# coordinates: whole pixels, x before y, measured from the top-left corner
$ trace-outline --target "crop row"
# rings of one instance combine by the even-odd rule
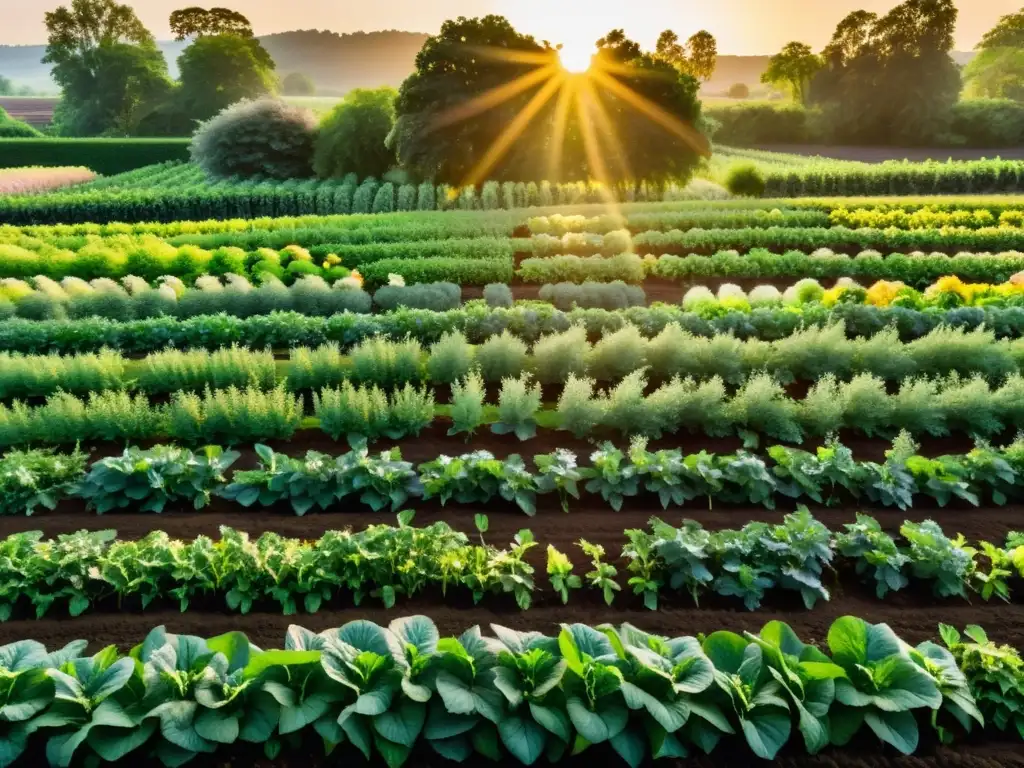
[[[765,168],[766,196],[783,198],[790,197],[836,195],[935,195],[1012,193],[1024,190],[1024,163],[1013,160],[983,160],[913,163],[902,161],[888,161],[855,169],[826,161],[806,168]]]
[[[673,323],[695,336],[710,337],[730,334],[742,339],[782,340],[808,327],[824,327],[842,323],[849,338],[873,336],[893,326],[902,341],[919,339],[942,325],[968,330],[987,328],[999,338],[1018,338],[1024,331],[1024,308],[963,307],[925,310],[840,303],[830,308],[817,304],[778,309],[724,310],[711,316],[685,311],[679,306],[659,305],[618,310],[576,309],[566,312],[544,303],[519,304],[513,307],[488,307],[482,302],[471,302],[461,308],[446,311],[406,310],[370,315],[349,312],[323,317],[281,311],[242,319],[224,314],[199,316],[183,320],[166,317],[121,322],[102,318],[85,318],[72,321],[7,319],[0,323],[0,352],[76,354],[111,349],[127,354],[148,354],[169,348],[215,350],[236,345],[252,349],[285,349],[298,346],[315,347],[334,342],[345,348],[379,335],[395,340],[410,337],[430,345],[449,332],[461,331],[474,344],[505,332],[530,344],[548,333],[563,332],[575,325],[583,326],[592,340],[634,324],[645,338],[653,338]]]
[[[98,515],[118,509],[157,513],[176,508],[204,509],[217,496],[247,507],[290,506],[294,513],[350,511],[356,502],[375,511],[390,507],[394,512],[414,499],[486,505],[503,498],[531,516],[536,512],[538,496],[555,495],[567,513],[574,500],[600,498],[617,512],[626,499],[649,494],[657,496],[663,508],[683,507],[692,502],[756,504],[773,509],[779,499],[792,499],[831,505],[845,500],[907,510],[915,500],[931,499],[944,506],[955,498],[973,504],[1018,502],[1024,495],[1020,488],[1024,470],[1024,444],[1020,440],[1000,450],[982,444],[967,454],[927,458],[916,453],[917,447],[905,433],[896,439],[883,464],[854,460],[850,450],[833,440],[814,452],[777,445],[766,450],[770,462],[743,450],[736,454],[683,454],[680,449],[648,450],[646,440],[634,439],[626,453],[607,443],[590,455],[590,465],[579,465],[575,453],[565,449],[533,457],[534,473],[517,454],[501,460],[486,451],[441,457],[414,467],[395,449],[371,456],[364,445],[336,458],[312,451],[297,459],[257,444],[258,468],[226,474],[240,454],[210,446],[197,453],[174,446],[158,446],[150,450],[127,448],[121,456],[98,460],[87,468],[84,453],[60,454],[38,449],[8,452],[0,461],[1,515],[30,515],[39,508],[53,509],[62,499],[81,499]]]
[[[0,199],[0,219],[16,225],[88,222],[167,222],[202,219],[345,214],[384,214],[417,211],[483,211],[606,202],[608,192],[599,185],[579,182],[560,183],[486,182],[478,189],[473,185],[457,188],[444,184],[397,184],[368,177],[360,183],[352,176],[339,180],[294,179],[285,181],[236,179],[211,183],[184,164],[179,174],[166,174],[161,168],[159,182],[152,184],[133,178],[129,186],[117,187],[109,179],[103,187],[33,196],[11,196]],[[691,192],[672,184],[668,189],[644,184],[628,193],[628,202],[702,195],[702,189]]]
[[[719,250],[784,249],[814,250],[820,248],[853,253],[866,249],[882,251],[888,250],[957,252],[966,250],[993,251],[1018,249],[1024,241],[1024,230],[1018,227],[993,227],[977,229],[958,227],[907,230],[885,229],[852,229],[837,227],[784,227],[650,231],[632,234],[627,230],[616,230],[603,234],[571,233],[558,237],[547,235],[533,235],[527,246],[537,255],[571,253],[580,255],[598,253],[609,255],[630,251],[670,253],[685,255],[691,253],[712,254]]]
[[[939,212],[988,210],[997,220],[1005,211],[1020,211],[1024,206],[1020,197],[998,196],[990,197],[958,196],[954,197],[846,198],[816,198],[761,200],[745,199],[717,201],[686,200],[671,202],[621,204],[615,214],[609,214],[605,205],[560,206],[558,211],[541,210],[532,219],[524,211],[453,211],[442,214],[422,211],[371,215],[315,215],[231,218],[227,217],[157,223],[60,223],[28,226],[0,225],[0,236],[7,240],[10,236],[40,238],[150,234],[168,238],[205,238],[194,243],[208,247],[235,245],[242,247],[275,247],[274,239],[291,230],[299,230],[314,238],[319,230],[322,238],[308,243],[392,242],[401,240],[483,236],[510,236],[517,227],[537,220],[539,229],[546,226],[550,234],[565,234],[560,230],[605,232],[625,228],[636,232],[680,228],[696,217],[721,216],[725,210],[745,219],[758,211],[767,217],[787,216],[798,211],[826,213],[842,209],[915,212],[924,209]],[[254,238],[255,245],[248,246],[218,237]],[[298,240],[294,239],[276,243],[277,248]]]
[[[943,646],[929,640],[912,647],[888,627],[848,615],[833,622],[826,635],[827,653],[801,641],[789,625],[773,620],[756,634],[718,631],[702,638],[653,636],[633,626],[563,624],[556,638],[492,625],[493,638],[472,627],[458,637],[442,637],[429,617],[397,618],[385,628],[363,619],[317,634],[297,626],[289,627],[284,650],[259,650],[239,631],[208,639],[155,629],[127,656],[111,646],[90,657],[82,656],[87,641],[76,641],[52,653],[30,639],[0,648],[3,674],[13,681],[4,700],[10,712],[4,768],[16,761],[32,736],[45,741],[49,765],[60,768],[83,756],[95,763],[129,756],[170,766],[241,743],[262,744],[268,758],[312,740],[400,768],[416,748],[429,748],[445,759],[463,761],[475,754],[496,762],[507,757],[526,766],[607,744],[631,768],[653,758],[680,758],[692,750],[711,754],[720,743],[733,742],[757,758],[772,760],[785,745],[814,754],[830,745],[845,746],[862,731],[906,754],[917,752],[923,730],[949,742],[985,725],[1004,732],[1020,722],[1021,659],[1016,650],[991,643],[981,627],[968,627],[965,638],[951,626],[939,626]]]
[[[1024,340],[996,340],[992,333],[981,329],[970,332],[941,327],[916,340],[904,344],[892,328],[868,338],[849,339],[842,324],[803,329],[780,341],[740,340],[730,336],[699,337],[672,323],[648,341],[634,325],[626,326],[591,344],[581,327],[543,337],[531,347],[506,332],[472,346],[460,332],[450,332],[426,349],[416,338],[393,342],[383,338],[365,339],[343,354],[338,344],[291,348],[287,360],[277,360],[270,350],[249,350],[236,346],[215,350],[162,350],[136,361],[109,350],[65,356],[0,353],[0,400],[43,397],[61,391],[80,394],[110,390],[138,391],[153,394],[253,385],[266,391],[282,384],[291,391],[317,390],[346,380],[385,386],[425,383],[450,386],[476,370],[489,385],[528,372],[544,385],[563,385],[571,374],[610,383],[643,368],[655,381],[666,381],[676,376],[705,380],[719,375],[727,384],[740,384],[756,372],[767,372],[782,382],[812,381],[828,373],[843,381],[860,374],[869,374],[894,383],[909,378],[977,374],[995,382],[1024,368]]]
[[[685,293],[680,304],[685,310],[713,316],[724,311],[749,311],[758,307],[793,307],[800,308],[819,303],[826,307],[833,307],[840,303],[863,304],[879,307],[899,306],[921,310],[930,308],[949,309],[972,306],[1008,307],[1024,305],[1024,274],[1020,277],[1000,285],[965,283],[955,276],[944,276],[922,291],[918,291],[898,281],[879,281],[865,288],[849,278],[840,278],[833,287],[827,290],[814,278],[805,278],[790,286],[783,292],[771,285],[760,285],[746,291],[734,284],[724,283],[719,286],[717,294],[704,286],[694,286]]]
[[[1012,203],[1006,208],[972,207],[967,203],[962,207],[926,205],[897,209],[884,204],[865,207],[856,201],[848,201],[846,206],[805,207],[805,201],[780,202],[780,207],[735,208],[716,205],[714,209],[643,210],[621,213],[605,213],[593,216],[578,214],[565,215],[558,213],[528,218],[527,225],[532,234],[560,237],[569,233],[605,234],[622,228],[633,232],[702,229],[788,227],[818,227],[841,226],[851,229],[936,229],[947,227],[978,229],[999,226],[1020,227],[1024,216],[1019,203]]]
[[[377,523],[361,531],[327,531],[319,541],[304,541],[266,532],[255,542],[245,533],[221,526],[219,542],[203,536],[189,542],[171,540],[165,532],[155,530],[136,542],[116,540],[116,531],[81,531],[45,541],[37,530],[0,539],[0,622],[30,612],[40,619],[58,604],[75,617],[112,598],[122,607],[174,600],[183,612],[198,599],[214,599],[243,614],[271,603],[290,616],[302,610],[311,613],[338,597],[350,597],[357,606],[370,596],[391,609],[398,601],[435,588],[443,594],[466,592],[477,604],[487,596],[509,594],[524,611],[532,605],[536,592],[535,567],[526,555],[537,543],[529,529],[520,530],[505,550],[486,544],[487,516],[476,516],[481,545],[470,544],[467,536],[438,521],[422,529],[409,526],[414,513],[403,511],[397,527]],[[676,528],[655,518],[648,529],[626,530],[621,556],[632,592],[652,611],[670,593],[688,593],[695,603],[709,594],[740,600],[749,612],[760,609],[769,591],[796,591],[808,610],[831,597],[827,584],[837,570],[852,571],[882,599],[913,584],[929,587],[936,597],[969,599],[972,594],[1011,601],[1010,580],[1024,576],[1024,536],[1012,533],[1009,550],[984,541],[981,551],[967,544],[961,535],[951,540],[934,521],[902,524],[899,543],[871,517],[862,514],[835,534],[802,507],[778,524],[752,522],[737,530],[708,531],[691,520]],[[546,569],[552,586],[565,604],[584,583],[600,591],[609,606],[622,589],[616,564],[606,561],[605,547],[582,539],[577,543],[592,568],[580,579],[569,556],[548,545]]]
[[[982,377],[904,380],[896,394],[888,394],[884,380],[865,373],[841,383],[831,373],[821,377],[801,400],[790,398],[776,380],[764,372],[751,377],[730,396],[720,376],[704,381],[673,379],[649,393],[646,372],[637,369],[607,391],[597,391],[593,380],[569,375],[556,406],[543,405],[541,385],[527,375],[503,380],[496,406],[487,406],[483,382],[476,373],[453,385],[451,408],[437,409],[432,391],[407,385],[390,393],[375,385],[355,385],[347,381],[338,387],[313,392],[313,422],[304,421],[303,397],[287,392],[282,385],[268,392],[254,387],[172,393],[169,405],[151,403],[145,396],[119,391],[92,393],[85,400],[68,393],[57,393],[35,408],[16,400],[11,406],[0,406],[0,446],[173,438],[192,444],[214,441],[238,442],[292,438],[301,427],[318,428],[336,440],[346,436],[349,440],[414,437],[446,414],[453,420],[452,434],[469,434],[486,425],[496,434],[514,433],[522,441],[534,436],[539,425],[571,432],[580,438],[608,432],[656,437],[681,431],[712,436],[738,435],[755,445],[759,435],[796,444],[811,436],[825,437],[843,428],[870,437],[892,435],[903,429],[920,436],[967,435],[985,437],[1024,427],[1024,377],[1014,373],[995,389]]]

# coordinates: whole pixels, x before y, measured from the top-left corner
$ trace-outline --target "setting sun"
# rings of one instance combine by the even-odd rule
[[[566,71],[573,73],[581,73],[587,71],[591,66],[593,58],[596,52],[592,44],[590,45],[569,43],[562,46],[559,52],[559,59],[562,66]]]

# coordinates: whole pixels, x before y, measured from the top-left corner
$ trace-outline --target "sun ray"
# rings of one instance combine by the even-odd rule
[[[603,86],[621,98],[650,119],[681,138],[700,154],[706,157],[710,156],[710,147],[706,137],[691,126],[672,115],[653,102],[637,93],[605,72],[598,70],[593,72],[593,77]]]
[[[565,77],[563,81],[556,104],[548,161],[548,178],[554,180],[560,178],[564,147],[570,110],[572,106],[574,93],[577,91],[580,81],[579,77]]]
[[[565,77],[553,76],[531,99],[509,124],[488,150],[484,156],[470,172],[463,183],[463,186],[475,185],[485,179],[492,169],[524,131],[533,118],[562,86]]]
[[[593,79],[588,78],[583,81],[583,89],[587,101],[587,105],[592,111],[600,129],[608,144],[619,168],[622,172],[622,177],[628,179],[633,177],[628,164],[628,157],[621,140],[609,116],[606,106],[595,89]]]
[[[530,51],[504,48],[495,46],[475,45],[466,45],[465,49],[483,58],[513,63],[533,64],[544,67],[558,62],[557,52],[553,50],[541,51]]]
[[[548,66],[540,67],[509,82],[488,90],[468,101],[442,113],[434,119],[430,129],[436,130],[472,118],[509,100],[533,87],[557,76],[561,72],[555,64],[549,64]]]
[[[583,95],[587,90],[583,88],[577,90],[576,97],[577,111],[579,115],[585,155],[588,161],[588,165],[593,176],[598,181],[600,193],[614,213],[618,209],[616,200],[612,192],[613,185],[601,149],[600,142],[589,113],[591,105],[587,103],[588,97]]]
[[[607,73],[616,74],[626,77],[632,77],[658,79],[667,79],[667,74],[662,72],[648,69],[641,69],[600,56],[595,61],[595,68]]]

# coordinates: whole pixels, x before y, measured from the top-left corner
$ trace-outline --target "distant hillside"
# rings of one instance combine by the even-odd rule
[[[427,38],[426,34],[395,31],[344,34],[315,30],[300,30],[264,36],[260,39],[274,59],[280,76],[297,71],[310,75],[322,95],[340,95],[355,87],[398,86],[413,69],[415,57]],[[26,85],[37,90],[55,90],[47,66],[41,64],[44,46],[0,46],[0,73],[20,85]],[[721,93],[734,83],[744,83],[756,90],[769,57],[763,56],[719,56],[715,74],[705,87],[707,93]],[[177,75],[176,60],[186,43],[174,41],[157,43],[168,61],[172,77]],[[973,53],[953,53],[958,63],[963,64],[970,60]]]

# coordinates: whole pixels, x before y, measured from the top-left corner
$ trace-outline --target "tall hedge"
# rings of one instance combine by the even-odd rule
[[[18,138],[14,139],[0,139],[0,167],[45,166],[85,166],[100,174],[111,175],[170,160],[185,161],[189,159],[189,139],[164,139],[46,138]]]

